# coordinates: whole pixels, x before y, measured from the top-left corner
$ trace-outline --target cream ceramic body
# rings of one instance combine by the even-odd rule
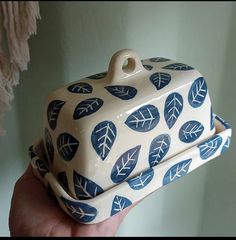
[[[118,213],[132,204],[142,199],[161,187],[171,183],[188,174],[209,161],[224,153],[229,148],[232,131],[228,123],[218,116],[214,115],[214,126],[216,126],[216,133],[212,137],[189,149],[176,155],[172,158],[142,172],[136,176],[125,181],[91,199],[83,200],[79,200],[72,197],[70,195],[63,187],[63,186],[48,168],[44,156],[43,141],[40,140],[30,147],[29,151],[31,159],[31,163],[35,174],[56,198],[61,208],[71,217],[79,223],[88,224],[92,224],[100,222]]]
[[[102,192],[147,169],[154,166],[195,145],[213,135],[215,131],[211,116],[211,103],[205,81],[197,70],[187,65],[178,65],[177,61],[161,58],[153,58],[140,61],[136,53],[131,50],[121,50],[112,57],[107,74],[97,74],[66,85],[54,91],[48,96],[44,113],[44,129],[47,129],[44,144],[47,154],[50,169],[55,176],[62,175],[67,179],[69,192],[74,198],[92,198],[99,193],[92,195],[83,191],[83,185],[75,187],[75,180],[74,171],[82,178],[95,183]],[[76,107],[82,102],[92,98],[95,102],[94,106],[101,107],[90,114],[77,119],[73,118]],[[101,129],[95,128],[99,123],[103,123],[100,128],[106,129],[103,135],[97,137],[97,146],[101,146],[99,155],[94,146],[92,140],[95,130]],[[188,121],[190,125],[186,130],[191,142],[181,141],[179,136],[181,127]],[[122,97],[113,96],[105,87],[114,85],[131,87],[126,96],[126,89],[115,89],[115,93]],[[64,146],[66,151],[74,151],[73,156],[70,160],[65,160],[58,150]],[[132,129],[126,122],[129,116],[143,106],[144,111],[139,111],[137,116],[131,117],[130,122],[134,124]],[[61,133],[71,134],[72,138],[68,140],[67,135],[61,138],[61,145],[58,139]],[[121,68],[127,58],[131,59],[125,71]],[[202,125],[191,126],[190,121],[196,121]],[[192,97],[193,107],[189,98],[191,92],[191,86],[193,90]],[[96,102],[98,98],[102,100],[102,105]],[[71,86],[72,91],[82,91],[78,93],[67,90]],[[50,104],[59,99],[59,104]],[[50,155],[50,151],[53,151],[53,160]],[[85,109],[91,102],[85,103]],[[153,110],[146,106],[154,106]],[[154,139],[159,136],[165,137],[161,138]],[[164,113],[169,111],[169,115]],[[197,78],[200,82],[196,83]],[[91,110],[93,106],[87,109]],[[105,140],[101,141],[103,136]],[[170,97],[169,102],[166,100]],[[157,116],[159,113],[159,121]],[[112,142],[112,146],[108,145]],[[130,158],[127,163],[125,161]],[[152,141],[153,145],[151,150]]]
[[[194,68],[176,61],[163,58],[152,58],[140,61],[136,53],[131,50],[122,50],[113,55],[107,73],[96,74],[66,85],[52,92],[47,99],[44,112],[44,137],[31,146],[29,150],[31,161],[35,174],[55,196],[62,209],[78,222],[88,224],[100,222],[121,211],[135,202],[140,200],[154,191],[184,176],[210,160],[218,156],[228,149],[230,144],[231,130],[229,124],[213,113],[206,83],[202,75]],[[123,68],[123,62],[129,58],[128,66]]]

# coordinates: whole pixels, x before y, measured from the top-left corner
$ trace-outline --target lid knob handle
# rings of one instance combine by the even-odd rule
[[[111,81],[112,82],[117,82],[121,80],[127,79],[147,72],[147,71],[143,66],[140,59],[136,52],[130,49],[124,49],[115,53],[112,57],[110,61],[107,76]]]

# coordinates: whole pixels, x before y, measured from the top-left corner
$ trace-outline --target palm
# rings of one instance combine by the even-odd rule
[[[130,207],[115,215],[109,219],[97,224],[86,225],[77,223],[59,208],[54,199],[50,198],[45,188],[33,174],[30,166],[22,177],[18,181],[15,187],[12,199],[11,208],[9,218],[9,223],[10,231],[12,236],[114,236],[121,222],[131,208]]]

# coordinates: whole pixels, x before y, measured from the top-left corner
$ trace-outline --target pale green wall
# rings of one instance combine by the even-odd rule
[[[222,116],[230,122],[232,126],[236,125],[236,117],[233,111],[236,102],[234,93],[236,73],[235,63],[236,55],[235,43],[236,39],[236,3],[230,2],[103,2],[72,2],[46,3],[40,2],[42,19],[38,24],[38,35],[31,38],[30,42],[31,52],[31,62],[28,71],[21,74],[21,83],[15,90],[15,98],[12,111],[7,114],[5,121],[5,125],[8,135],[0,140],[1,164],[0,185],[1,192],[0,205],[0,235],[9,235],[8,228],[8,215],[10,200],[15,180],[19,177],[29,161],[27,150],[30,143],[42,135],[42,109],[45,96],[53,89],[64,83],[73,81],[88,75],[105,70],[113,53],[123,48],[131,48],[137,51],[141,58],[160,56],[171,58],[188,63],[196,67],[206,78],[213,104],[214,111]],[[236,235],[236,193],[235,189],[236,181],[236,164],[233,157],[235,152],[234,139],[232,139],[231,149],[223,156],[207,164],[178,181],[167,186],[150,195],[129,213],[118,232],[117,236],[174,236],[225,235]]]

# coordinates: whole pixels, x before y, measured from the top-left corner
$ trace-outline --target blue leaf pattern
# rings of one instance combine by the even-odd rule
[[[116,162],[111,172],[111,180],[115,183],[119,183],[126,179],[131,173],[135,167],[137,163],[138,158],[141,146],[142,145],[139,145],[135,147],[131,149],[130,149],[121,155]]]
[[[153,66],[145,64],[143,64],[143,66],[146,70],[151,71],[153,67]]]
[[[153,57],[155,58],[150,58],[149,61],[154,62],[163,62],[170,61],[170,59],[159,57]]]
[[[158,109],[153,105],[145,105],[140,108],[132,113],[127,119],[125,122],[126,125],[132,129],[139,132],[147,132],[153,129],[158,123],[160,119],[160,115]]]
[[[204,130],[204,126],[199,122],[194,120],[190,121],[189,121],[184,124],[183,125],[180,129],[179,132],[179,138],[182,142],[189,143],[193,142],[199,138]]]
[[[152,140],[149,151],[149,163],[150,167],[153,167],[157,165],[165,156],[169,150],[171,141],[170,136],[167,134],[161,134]]]
[[[198,147],[200,151],[200,155],[201,159],[205,160],[212,156],[219,148],[222,142],[222,137],[218,135],[216,135],[214,136],[208,140],[198,145]]]
[[[150,168],[147,170],[142,172],[137,176],[128,180],[127,181],[127,182],[132,189],[134,190],[138,190],[142,189],[148,185],[151,181],[153,179],[154,173],[153,169],[151,168]]]
[[[68,192],[69,188],[68,185],[68,181],[67,176],[65,171],[61,172],[59,172],[57,176],[58,178],[58,180],[62,187]]]
[[[105,89],[114,96],[119,98],[123,100],[128,100],[134,98],[136,96],[137,92],[136,88],[128,86],[120,85],[114,85],[112,86],[105,86]]]
[[[54,157],[54,147],[53,145],[51,136],[48,129],[46,127],[45,130],[45,137],[46,149],[48,156],[49,159],[52,164]]]
[[[122,196],[116,195],[113,200],[112,206],[111,213],[110,215],[112,216],[119,212],[120,212],[129,206],[133,204],[132,203],[128,198]]]
[[[171,80],[171,75],[169,73],[161,72],[157,72],[155,73],[150,76],[150,80],[154,86],[155,86],[157,90],[159,90],[163,88],[169,84]]]
[[[107,74],[107,72],[103,72],[101,73],[95,74],[87,77],[87,78],[97,80],[104,78]]]
[[[98,213],[97,209],[96,208],[91,206],[88,204],[80,202],[77,202],[71,201],[62,197],[60,197],[60,198],[69,212],[72,217],[77,221],[79,222],[86,223],[93,221],[96,217]]]
[[[101,108],[103,104],[103,100],[99,98],[89,98],[79,103],[76,107],[73,115],[73,119],[77,120],[81,118],[89,115],[97,111]]]
[[[64,101],[59,100],[55,100],[51,102],[50,102],[47,109],[47,117],[49,125],[53,131],[54,129],[55,131],[55,129],[57,125],[57,120],[60,112],[65,103]]]
[[[173,63],[175,64],[170,64],[162,68],[165,69],[171,70],[182,71],[193,70],[194,68],[185,64],[181,63]]]
[[[205,81],[203,77],[198,77],[193,83],[189,91],[188,98],[189,103],[193,108],[197,108],[201,106],[203,103],[206,97],[207,93],[207,86]]]
[[[113,145],[116,137],[117,132],[115,124],[111,121],[103,121],[96,125],[93,131],[92,130],[91,141],[93,146],[98,155],[100,156],[102,160],[105,160]]]
[[[221,154],[222,154],[228,149],[230,145],[231,139],[232,138],[228,137],[221,150]]]
[[[169,169],[164,176],[163,181],[163,185],[165,185],[172,182],[185,175],[188,173],[189,167],[192,161],[192,159],[189,159],[182,161],[176,164]]]
[[[213,130],[214,128],[214,117],[212,108],[211,106],[210,113],[210,130]]]
[[[63,133],[59,135],[57,139],[57,145],[58,151],[61,157],[66,161],[70,161],[75,155],[79,146],[79,141],[77,140],[71,135],[67,133]]]
[[[215,118],[217,120],[227,129],[231,128],[230,127],[229,123],[225,121],[225,120],[220,117],[216,115]]]
[[[76,93],[87,94],[92,93],[93,88],[92,87],[90,84],[82,82],[80,82],[69,86],[67,89],[69,92]]]
[[[50,172],[48,170],[48,169],[45,164],[41,159],[37,159],[35,162],[35,164],[37,167],[38,172],[40,173],[41,177],[44,177],[46,173]]]
[[[167,123],[169,129],[171,129],[177,120],[181,113],[183,109],[183,98],[179,93],[175,92],[173,93],[171,93],[167,98],[165,102],[164,114],[166,123]]]
[[[77,198],[81,200],[90,199],[95,197],[100,194],[104,192],[102,188],[94,182],[74,171],[73,176],[74,183],[74,187]]]

